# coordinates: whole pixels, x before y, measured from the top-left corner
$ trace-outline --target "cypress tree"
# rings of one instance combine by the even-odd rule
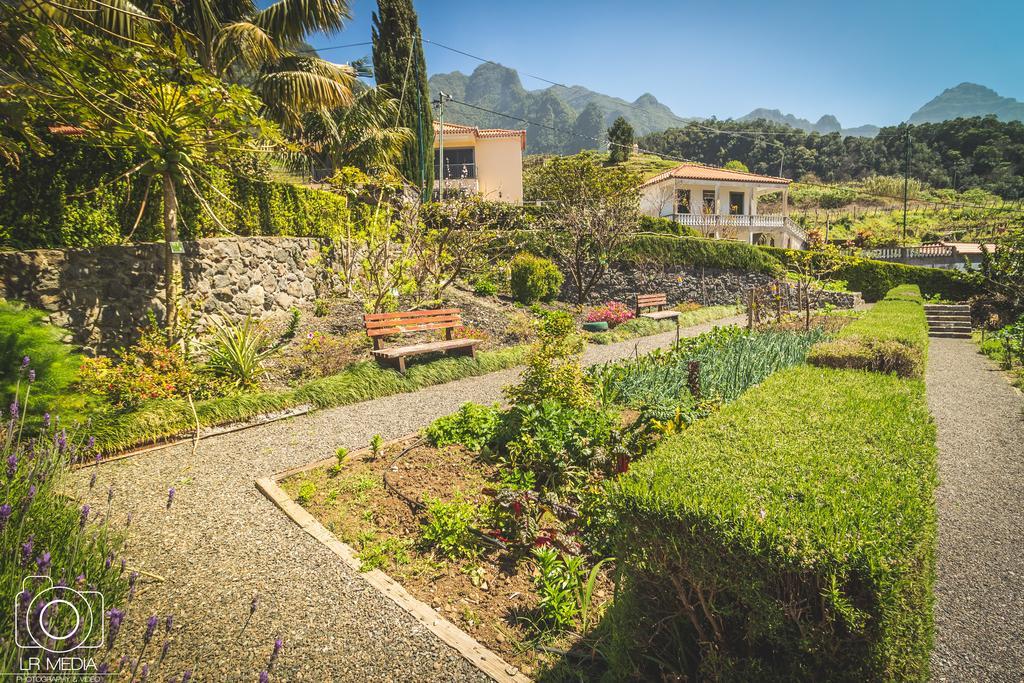
[[[373,63],[377,85],[386,87],[393,97],[402,99],[403,83],[406,87],[398,124],[413,131],[415,139],[405,147],[399,167],[406,179],[421,190],[425,199],[431,195],[434,180],[433,121],[422,42],[416,13],[410,0],[378,0],[378,10],[372,17]]]
[[[610,161],[613,163],[620,163],[628,160],[635,140],[634,130],[632,126],[627,122],[625,118],[620,116],[613,123],[611,127],[608,131],[608,138],[610,145]]]

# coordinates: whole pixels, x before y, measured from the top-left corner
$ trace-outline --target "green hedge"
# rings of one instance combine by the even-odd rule
[[[654,263],[660,265],[676,265],[739,270],[779,274],[783,271],[778,260],[754,247],[740,242],[699,238],[645,235],[641,235],[632,239],[625,249],[623,260],[636,263]]]
[[[980,293],[976,286],[960,278],[957,271],[906,265],[866,259],[850,259],[847,263],[828,276],[832,278],[847,281],[849,290],[860,292],[867,302],[879,301],[893,288],[902,284],[916,284],[926,297],[938,296],[944,299],[962,301]],[[788,263],[793,252],[789,250],[770,247],[754,247],[777,259],[784,265]]]
[[[616,553],[622,578],[609,621],[611,637],[610,662],[616,679],[659,680],[680,673],[686,680],[789,681],[927,680],[933,633],[933,588],[936,533],[934,490],[937,482],[935,431],[925,400],[923,382],[888,375],[801,366],[777,373],[707,419],[666,440],[609,488],[609,500],[618,517]]]
[[[834,340],[819,343],[813,347],[808,355],[808,363],[825,367],[891,372],[907,377],[923,377],[928,345],[928,329],[921,293],[917,285],[902,285],[891,290],[886,297],[863,316],[841,330]]]

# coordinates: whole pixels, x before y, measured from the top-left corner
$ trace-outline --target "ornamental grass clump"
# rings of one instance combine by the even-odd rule
[[[623,573],[612,617],[611,667],[617,679],[758,680],[927,680],[933,633],[933,595],[936,531],[934,492],[937,483],[935,432],[920,381],[879,374],[800,366],[777,373],[713,415],[665,441],[609,487],[609,502],[618,518],[615,549]]]

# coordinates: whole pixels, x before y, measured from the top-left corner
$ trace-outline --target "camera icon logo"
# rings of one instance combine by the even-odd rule
[[[63,586],[54,586],[50,576],[30,576],[23,580],[21,593],[15,597],[15,642],[18,647],[24,649],[41,649],[54,654],[63,654],[79,649],[93,649],[102,647],[105,638],[104,599],[100,592],[79,590]]]

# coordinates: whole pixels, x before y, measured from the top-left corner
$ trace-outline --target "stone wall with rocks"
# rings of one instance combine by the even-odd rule
[[[139,327],[145,323],[149,310],[163,319],[163,244],[142,244],[69,250],[33,250],[17,252],[0,252],[0,297],[19,300],[49,312],[51,322],[68,330],[72,341],[89,353],[106,353],[137,340]],[[213,319],[241,320],[248,316],[263,318],[287,313],[292,307],[309,305],[329,290],[330,283],[326,268],[333,265],[321,242],[310,238],[278,237],[243,237],[235,238],[213,238],[184,243],[185,254],[181,255],[183,297],[198,315],[200,330]]]
[[[665,292],[671,305],[693,301],[707,306],[717,305],[746,304],[751,288],[765,288],[775,283],[781,285],[784,298],[783,305],[797,309],[796,288],[769,274],[752,272],[683,266],[669,266],[652,268],[636,267],[631,264],[616,264],[605,275],[590,296],[591,303],[615,300],[633,305],[635,293],[656,293]],[[829,304],[841,308],[851,308],[864,302],[859,294],[850,292],[812,291],[811,298],[813,304],[819,307]],[[568,280],[563,285],[560,298],[567,301],[575,301],[575,294]]]

